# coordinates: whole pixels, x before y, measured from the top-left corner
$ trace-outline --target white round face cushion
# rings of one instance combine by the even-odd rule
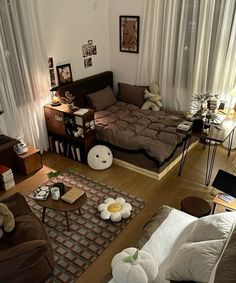
[[[97,145],[90,149],[90,150],[87,157],[88,166],[95,170],[103,170],[108,168],[112,165],[113,157],[111,150],[106,146],[102,145]]]

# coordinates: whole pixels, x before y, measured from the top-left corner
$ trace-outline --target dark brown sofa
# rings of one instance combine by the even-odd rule
[[[20,193],[17,193],[1,202],[5,203],[12,212],[15,217],[16,226],[14,230],[0,239],[0,283],[42,283],[52,273],[54,266],[54,261],[51,247],[48,236],[42,223],[32,212],[24,198]]]

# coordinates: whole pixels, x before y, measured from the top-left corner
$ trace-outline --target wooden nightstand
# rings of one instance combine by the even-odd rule
[[[17,156],[19,168],[21,173],[25,175],[29,175],[29,174],[33,173],[42,168],[43,164],[42,163],[42,157],[40,153],[40,150],[32,146],[28,146],[28,152],[25,153]]]

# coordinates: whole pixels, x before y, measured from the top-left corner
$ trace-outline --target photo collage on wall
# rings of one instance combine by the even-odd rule
[[[51,86],[52,88],[56,86],[55,72],[54,69],[53,57],[49,57],[48,60],[48,67],[49,71],[50,79]]]
[[[93,45],[93,40],[88,40],[88,43],[82,45],[82,53],[84,60],[84,67],[87,68],[92,66],[92,57],[90,56],[97,55],[97,49],[96,45]]]

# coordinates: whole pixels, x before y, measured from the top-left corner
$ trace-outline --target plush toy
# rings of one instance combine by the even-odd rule
[[[147,110],[147,109],[155,111],[159,111],[162,106],[161,99],[161,97],[159,93],[159,88],[157,84],[151,84],[149,87],[150,92],[147,90],[145,90],[144,95],[144,99],[145,97],[146,101],[143,105],[141,109]]]
[[[2,238],[4,232],[10,233],[15,227],[15,222],[14,217],[12,213],[5,204],[1,203],[0,204],[0,238]]]
[[[111,265],[112,269],[113,281],[111,282],[120,283],[152,283],[155,279],[158,273],[158,268],[152,256],[148,253],[144,251],[138,250],[136,248],[130,247],[115,255],[112,260]]]
[[[111,150],[106,146],[102,145],[97,145],[90,149],[90,150],[88,154],[87,159],[88,164],[92,169],[97,170],[103,170],[108,168],[112,165],[113,157]]]
[[[77,127],[77,129],[73,131],[74,136],[76,137],[80,137],[81,135],[82,139],[84,137],[83,133],[83,129],[81,127]]]

